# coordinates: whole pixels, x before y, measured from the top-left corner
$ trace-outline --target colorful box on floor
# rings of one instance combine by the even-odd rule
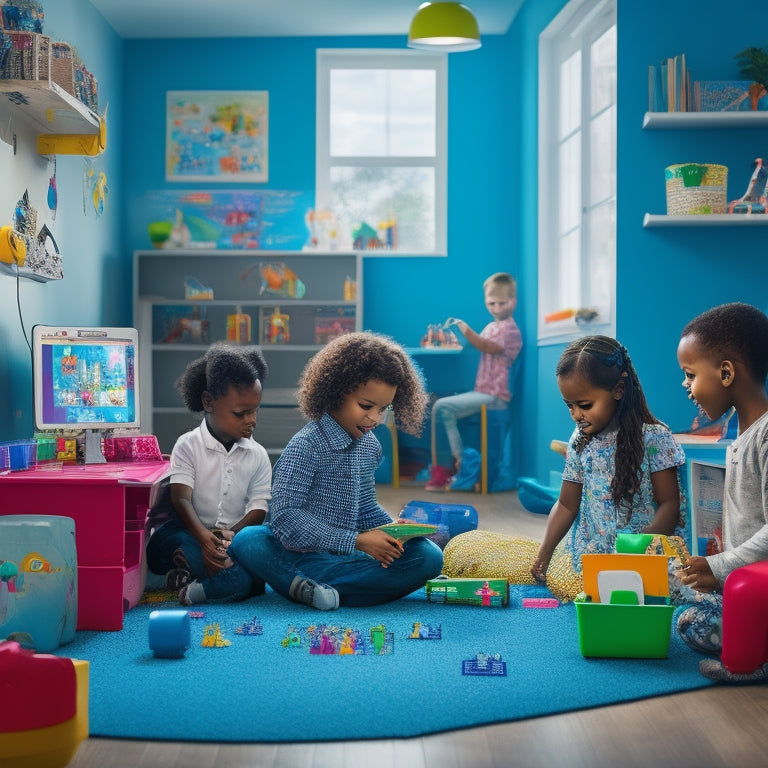
[[[667,557],[663,555],[625,554],[587,554],[582,556],[585,598],[576,600],[577,622],[581,654],[586,657],[667,658],[674,607],[669,602]]]
[[[429,602],[452,604],[461,604],[492,607],[506,607],[509,602],[509,595],[508,582],[504,579],[448,578],[438,578],[427,581],[426,586],[426,595]]]

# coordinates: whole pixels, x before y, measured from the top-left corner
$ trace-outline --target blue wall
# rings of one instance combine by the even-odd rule
[[[617,337],[625,344],[636,366],[652,412],[678,431],[689,426],[696,412],[681,388],[682,375],[675,359],[680,330],[697,314],[714,305],[740,299],[768,311],[768,261],[765,257],[766,230],[761,227],[643,229],[643,213],[666,213],[664,168],[675,163],[693,162],[725,164],[729,169],[728,200],[744,194],[755,157],[766,157],[765,129],[652,131],[640,129],[647,104],[647,66],[683,52],[694,80],[742,80],[733,56],[748,46],[765,46],[768,10],[765,6],[725,6],[714,0],[670,3],[659,0],[647,0],[643,3],[619,2],[618,29]],[[559,395],[553,373],[561,347],[542,348],[538,363],[537,452],[536,474],[544,480],[549,469],[562,469],[562,460],[548,449],[551,438],[567,439],[573,428]]]
[[[515,101],[518,73],[509,65],[509,44],[506,37],[490,36],[479,51],[449,56],[449,212],[447,257],[366,257],[364,269],[364,327],[392,335],[405,345],[417,345],[428,324],[458,315],[478,329],[490,320],[483,302],[482,282],[491,272],[503,270],[519,273],[521,266],[516,207],[518,179],[511,171],[521,137]],[[200,189],[200,184],[164,182],[165,122],[165,94],[167,90],[267,90],[269,94],[269,183],[258,188],[306,192],[315,197],[315,60],[317,48],[403,48],[404,38],[342,39],[267,39],[126,41],[125,104],[125,193],[131,203],[124,257],[128,259],[133,249],[149,248],[146,215],[142,215],[143,197],[150,191],[168,189]],[[430,386],[441,391],[461,391],[473,386],[478,357],[471,347],[459,356],[424,362]],[[529,301],[521,296],[521,311]]]
[[[53,164],[36,153],[36,134],[19,126],[17,155],[9,144],[0,142],[0,223],[11,223],[15,204],[26,190],[38,211],[37,232],[45,223],[52,232],[62,255],[64,279],[43,284],[24,279],[17,285],[14,276],[0,275],[0,440],[30,437],[33,430],[31,367],[27,341],[33,324],[121,324],[131,320],[130,267],[120,246],[124,187],[121,175],[123,98],[122,87],[122,41],[87,0],[57,0],[45,3],[44,33],[54,40],[65,40],[76,48],[86,66],[98,78],[100,110],[107,104],[107,151],[93,161],[95,170],[106,173],[109,191],[103,215],[98,219],[82,187],[85,167],[82,156],[58,156],[56,163],[58,207],[54,218],[48,210],[46,200]],[[18,302],[23,320],[19,319]]]
[[[198,186],[164,182],[166,90],[268,90],[270,101],[270,181],[264,188],[314,192],[315,50],[319,47],[403,47],[402,38],[175,40],[120,41],[86,0],[58,0],[47,9],[46,30],[75,44],[99,80],[102,104],[108,102],[109,145],[103,158],[110,185],[107,211],[100,220],[82,214],[82,158],[58,158],[60,204],[54,232],[65,258],[65,280],[44,285],[22,282],[21,297],[27,327],[39,322],[131,323],[131,252],[150,247],[141,206],[149,192]],[[519,277],[520,299],[516,316],[525,336],[522,396],[515,406],[522,448],[521,472],[546,481],[549,469],[560,469],[562,460],[548,449],[550,439],[568,437],[572,428],[552,374],[562,346],[536,347],[538,37],[566,0],[527,0],[506,36],[486,36],[481,50],[449,56],[449,255],[444,258],[365,258],[365,327],[391,334],[407,345],[416,344],[427,324],[456,314],[478,328],[487,321],[480,283],[493,270],[510,270]],[[726,14],[714,0],[673,5],[659,0],[619,2],[618,247],[617,334],[630,351],[655,414],[677,429],[690,423],[694,410],[682,393],[675,352],[679,330],[693,315],[715,304],[740,298],[768,310],[763,228],[642,229],[642,214],[665,212],[664,167],[677,162],[714,162],[729,166],[729,199],[743,194],[754,158],[765,153],[762,130],[641,131],[647,101],[647,65],[684,51],[695,79],[740,79],[733,55],[747,46],[766,43],[757,30],[768,28],[768,8],[731,6]],[[28,436],[32,429],[28,352],[15,312],[15,282],[0,276],[0,391],[6,404],[0,408],[0,439]],[[445,393],[471,387],[478,358],[471,349],[461,355],[424,364],[432,387]],[[16,170],[9,146],[0,143],[0,169],[12,178]]]

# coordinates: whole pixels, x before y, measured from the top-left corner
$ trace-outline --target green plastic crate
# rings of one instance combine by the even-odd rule
[[[653,658],[667,658],[671,633],[671,624],[674,605],[653,605],[609,604],[586,602],[576,602],[576,606],[580,651],[584,657]]]

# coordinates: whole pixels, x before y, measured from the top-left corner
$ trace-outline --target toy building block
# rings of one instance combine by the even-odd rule
[[[252,620],[244,623],[235,630],[236,634],[252,636],[261,635],[263,634],[263,626],[256,615]]]
[[[560,602],[555,598],[537,597],[522,598],[522,608],[556,608],[560,606]]]
[[[231,645],[231,641],[225,639],[218,623],[211,623],[213,624],[206,625],[203,639],[201,643],[201,647],[216,648],[227,647]]]
[[[0,680],[5,704],[0,722],[0,765],[16,768],[63,768],[71,762],[80,744],[89,734],[88,703],[89,663],[85,661],[47,655],[38,655],[11,641],[2,641],[0,645]]]
[[[156,658],[182,658],[191,644],[191,622],[189,612],[184,610],[166,610],[160,611],[156,610],[150,613],[148,626],[149,646]]]
[[[506,676],[507,672],[506,668],[506,664],[499,653],[492,655],[486,654],[481,652],[477,654],[475,658],[462,661],[462,675],[487,676]]]
[[[442,630],[440,625],[435,626],[416,621],[417,622],[413,622],[413,628],[412,633],[408,635],[408,639],[429,640],[438,640],[442,639]]]

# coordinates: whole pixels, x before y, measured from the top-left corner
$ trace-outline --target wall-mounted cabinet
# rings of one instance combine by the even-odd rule
[[[276,456],[305,421],[296,407],[295,391],[300,374],[309,358],[336,334],[362,328],[362,274],[360,254],[343,252],[304,252],[159,249],[134,253],[134,323],[140,334],[141,430],[157,435],[162,452],[170,452],[177,437],[199,423],[199,416],[190,414],[183,405],[174,384],[189,362],[203,354],[212,342],[228,339],[228,327],[244,341],[249,325],[251,343],[260,345],[270,369],[254,438]],[[273,266],[289,269],[305,287],[303,297],[279,294],[288,287],[273,288],[263,279],[261,267]],[[196,285],[200,295],[213,295],[210,299],[188,299],[185,283]]]
[[[645,112],[642,126],[643,130],[687,130],[720,129],[768,128],[768,111],[740,111],[738,112]],[[713,226],[746,227],[768,225],[768,214],[717,214],[673,216],[645,213],[642,227],[682,227]]]

